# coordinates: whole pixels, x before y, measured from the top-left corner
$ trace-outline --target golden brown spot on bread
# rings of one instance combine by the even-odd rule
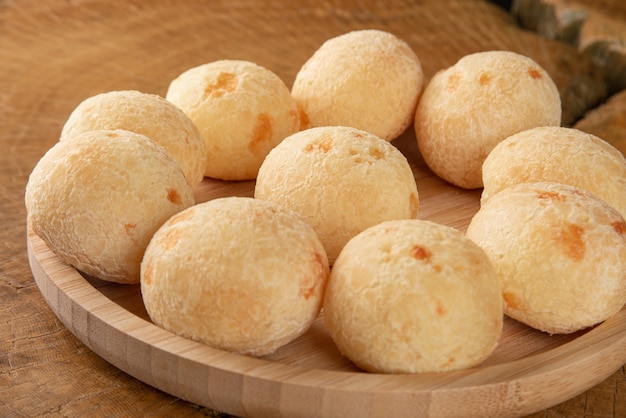
[[[238,85],[238,78],[236,74],[225,72],[221,72],[214,83],[208,85],[205,89],[205,96],[217,98],[235,90]]]
[[[535,68],[529,68],[528,73],[533,79],[541,79],[542,77],[541,72]]]
[[[315,260],[317,264],[321,267],[322,272],[325,272],[326,268],[326,263],[324,262],[324,258],[322,254],[315,252],[314,255]]]
[[[313,141],[306,145],[304,149],[305,152],[320,151],[327,153],[332,149],[333,145],[333,141],[332,136],[326,135],[314,141]]]
[[[416,259],[419,260],[429,260],[432,256],[432,252],[428,249],[419,245],[414,245],[412,249],[411,250],[411,256]]]
[[[167,198],[171,203],[176,204],[178,205],[182,203],[182,199],[179,193],[176,189],[171,188],[167,190]]]
[[[384,159],[384,152],[378,148],[374,147],[370,147],[369,150],[369,154],[377,160]]]
[[[352,134],[352,136],[358,139],[362,139],[364,136],[361,132],[355,131],[353,131]]]
[[[304,298],[306,300],[310,299],[315,293],[316,286],[312,284],[312,286],[301,287],[300,292],[300,296]]]
[[[490,83],[492,77],[490,73],[486,72],[482,72],[480,76],[478,81],[481,86],[484,86]]]
[[[263,151],[264,145],[271,139],[272,133],[272,126],[270,117],[265,113],[261,113],[257,116],[257,120],[253,129],[252,138],[248,145],[248,149],[253,153],[259,153]]]
[[[448,91],[452,91],[456,90],[459,86],[461,82],[462,76],[458,73],[453,73],[448,76],[447,83],[447,89]]]
[[[584,232],[584,228],[576,224],[572,224],[570,223],[562,228],[557,234],[555,240],[559,245],[564,254],[575,261],[579,261],[584,257],[585,251],[585,245],[583,237]]]
[[[132,224],[128,223],[130,224],[124,224],[124,228],[127,235],[131,236],[134,230],[137,226],[137,224]]]
[[[363,162],[362,158],[360,156],[358,151],[354,149],[350,149],[348,152],[351,157],[353,157],[353,161],[358,164],[359,163]]]
[[[521,301],[520,299],[515,293],[509,292],[503,292],[503,298],[505,302],[508,307],[515,310],[521,307]]]
[[[134,236],[134,231],[137,227],[137,224],[129,223],[127,223],[123,225],[126,234],[129,238],[133,244],[134,246],[138,246],[140,244],[139,239],[141,237],[138,237]]]
[[[612,225],[613,229],[622,237],[625,237],[626,235],[626,223],[622,221],[615,221],[617,222],[613,222]]]
[[[443,304],[440,300],[437,300],[436,303],[436,311],[439,316],[444,316],[447,312],[447,310]]]
[[[429,263],[433,270],[439,273],[441,272],[442,268],[439,264],[433,264],[432,259],[433,253],[427,248],[420,245],[414,245],[411,249],[411,257],[417,260],[422,261]]]
[[[319,266],[319,272],[314,279],[312,284],[308,284],[311,282],[308,280],[303,280],[304,285],[300,285],[300,296],[307,300],[314,296],[318,287],[320,283],[325,281],[327,277],[328,272],[325,266],[324,257],[315,251],[314,256],[314,261],[317,266]]]
[[[560,193],[556,192],[544,191],[540,191],[542,192],[539,192],[537,197],[540,199],[548,199],[563,202],[567,200],[566,196]]]

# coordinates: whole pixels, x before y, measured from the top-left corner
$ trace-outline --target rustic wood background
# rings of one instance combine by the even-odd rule
[[[563,124],[586,130],[606,139],[624,152],[626,140],[626,75],[624,68],[626,5],[622,0],[582,1],[535,0],[504,2],[449,0],[397,1],[269,1],[262,4],[251,0],[189,1],[19,0],[0,0],[0,311],[0,416],[220,416],[219,412],[188,403],[154,389],[121,372],[90,351],[65,328],[47,306],[34,283],[26,256],[23,192],[30,171],[44,152],[58,140],[59,131],[72,109],[85,98],[100,92],[121,89],[134,89],[164,95],[170,80],[191,66],[221,58],[246,59],[268,67],[291,85],[299,67],[324,40],[356,28],[388,29],[407,41],[420,57],[427,77],[468,53],[490,49],[509,49],[533,57],[552,75],[563,97]],[[536,417],[626,417],[626,379],[623,367],[604,382],[565,403],[532,415]]]

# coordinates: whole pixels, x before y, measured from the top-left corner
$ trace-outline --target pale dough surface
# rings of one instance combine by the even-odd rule
[[[484,188],[481,199],[484,203],[490,196],[511,185],[526,182],[551,181],[563,183],[582,188],[598,196],[617,209],[622,215],[626,217],[626,159],[621,152],[602,139],[579,130],[565,127],[538,127],[515,134],[498,144],[487,157],[483,165],[483,178]]]
[[[258,356],[268,354],[305,332],[319,313],[329,271],[328,261],[321,242],[311,227],[296,213],[269,202],[248,198],[231,197],[212,200],[192,207],[174,216],[154,235],[142,262],[141,288],[145,306],[152,320],[158,325],[177,334],[225,350]]]
[[[466,235],[481,246],[489,256],[501,283],[506,314],[530,326],[549,333],[569,333],[595,325],[607,319],[619,311],[626,301],[626,223],[618,211],[602,200],[584,190],[560,183],[541,182],[517,184],[504,189],[485,202],[471,221]]]
[[[133,90],[122,90],[102,93],[88,98],[81,102],[72,112],[62,128],[60,141],[87,131],[121,129],[144,135],[165,148],[178,161],[191,187],[195,189],[203,179],[206,164],[204,139],[193,122],[177,107],[160,96]]]
[[[396,138],[411,125],[419,96],[423,88],[424,78],[420,60],[408,44],[396,36],[388,32],[377,30],[356,30],[327,40],[308,60],[301,68],[296,76],[291,92],[306,117],[305,127],[331,126],[336,125],[349,126],[364,130],[390,141]]]
[[[419,206],[419,196],[416,181],[408,161],[397,148],[388,142],[367,132],[348,127],[319,127],[301,131],[287,138],[269,154],[260,169],[255,188],[255,197],[275,202],[298,212],[314,227],[325,247],[331,264],[348,240],[363,230],[385,220],[417,218]]]
[[[152,235],[172,215],[194,204],[193,193],[180,166],[164,148],[143,135],[121,130],[96,130],[82,133],[55,144],[40,160],[30,175],[25,194],[28,219],[34,230],[63,261],[86,273],[101,279],[121,283],[138,283],[141,259]]]
[[[324,300],[325,319],[330,333],[340,350],[358,366],[368,371],[391,373],[435,372],[467,368],[479,364],[490,355],[498,344],[503,322],[503,310],[499,284],[491,263],[482,249],[453,228],[422,220],[399,220],[385,222],[370,228],[355,237],[347,244],[334,265]]]
[[[297,106],[288,88],[278,76],[268,69],[252,62],[239,60],[219,60],[200,65],[187,70],[171,81],[165,98],[183,110],[196,125],[204,137],[206,145],[206,176],[226,180],[245,180],[254,179],[262,162],[269,151],[286,137],[300,129],[300,118]]]
[[[546,71],[530,58],[513,52],[505,51],[485,51],[464,56],[454,65],[435,74],[425,88],[417,107],[414,124],[419,149],[426,163],[438,176],[457,186],[470,189],[482,187],[481,167],[489,152],[501,141],[515,133],[538,126],[559,126],[561,122],[561,102],[558,89]]]

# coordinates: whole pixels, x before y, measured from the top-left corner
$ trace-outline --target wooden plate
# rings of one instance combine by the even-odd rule
[[[30,229],[28,235],[29,262],[39,289],[54,312],[78,338],[100,356],[127,373],[148,384],[180,398],[238,416],[311,416],[362,417],[366,416],[493,417],[522,416],[553,406],[587,390],[605,379],[626,362],[626,308],[610,319],[593,328],[569,335],[547,335],[506,318],[501,342],[495,352],[479,367],[464,371],[410,375],[386,375],[361,372],[339,353],[329,336],[322,317],[318,318],[307,333],[270,356],[258,359],[222,351],[179,337],[152,324],[143,306],[139,286],[118,285],[86,277],[59,260]],[[393,143],[407,156],[415,173],[420,195],[420,217],[452,226],[464,231],[479,206],[479,191],[466,191],[447,185],[426,168],[417,151],[414,136],[406,134]],[[206,179],[195,193],[198,202],[224,196],[253,196],[253,182],[229,183]]]

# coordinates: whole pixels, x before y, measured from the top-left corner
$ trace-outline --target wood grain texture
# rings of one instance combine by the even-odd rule
[[[0,2],[0,194],[0,406],[0,416],[211,416],[219,413],[164,393],[136,380],[98,356],[71,333],[51,311],[33,279],[26,255],[26,215],[23,204],[23,191],[30,171],[45,151],[57,141],[62,126],[72,109],[85,98],[104,91],[129,88],[163,95],[171,78],[193,65],[223,58],[249,59],[273,70],[290,86],[300,65],[326,39],[353,29],[373,27],[392,31],[407,41],[421,57],[427,77],[468,53],[489,49],[510,49],[533,57],[552,74],[563,96],[565,124],[571,124],[608,96],[603,70],[569,46],[522,30],[507,12],[486,2],[441,0],[376,2],[372,1],[269,1],[261,8],[251,0],[209,1],[126,1],[4,0]],[[564,403],[541,412],[536,416],[624,416],[624,372],[623,367],[603,382]],[[423,216],[441,217],[445,209],[423,203]],[[216,388],[216,393],[232,397],[240,397],[240,386]],[[424,181],[420,192],[437,187],[437,182]],[[412,133],[408,131],[401,146],[412,147]],[[453,202],[459,197],[453,189],[446,197]],[[270,392],[261,390],[260,396],[276,396]]]

